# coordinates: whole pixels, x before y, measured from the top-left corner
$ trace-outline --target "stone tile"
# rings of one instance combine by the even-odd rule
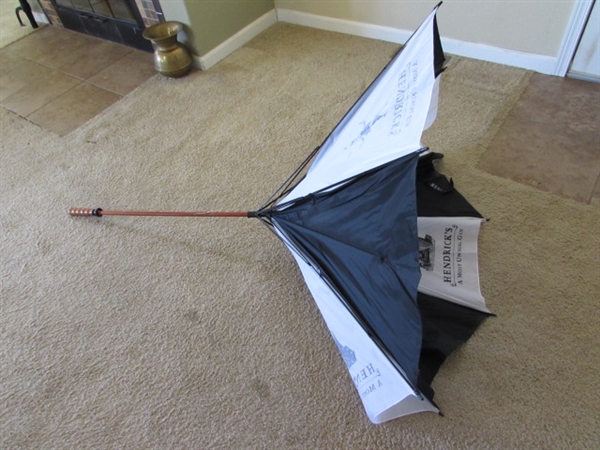
[[[5,49],[0,49],[0,75],[11,72],[15,64],[19,64],[20,62],[25,60],[25,59],[17,55],[11,53]]]
[[[82,80],[86,80],[133,51],[135,49],[58,27],[45,27],[44,29],[6,47],[7,51],[11,53],[51,68],[57,69]]]
[[[81,81],[63,73],[34,63],[30,64],[35,64],[34,68],[27,65],[28,70],[23,72],[21,80],[17,77],[11,78],[13,92],[1,101],[2,106],[20,115],[25,117],[32,113],[79,84]]]
[[[134,51],[131,48],[111,42],[97,39],[96,42],[73,49],[70,53],[61,54],[60,60],[53,61],[54,66],[59,70],[64,72],[72,76],[85,80],[95,75],[107,67]]]
[[[97,44],[99,40],[95,38],[59,27],[51,26],[47,26],[6,47],[7,51],[43,65],[53,68],[63,65],[66,59],[70,58],[70,55],[91,48]]]
[[[600,171],[600,157],[598,159],[599,135],[591,132],[574,132],[563,127],[558,127],[554,124],[538,123],[531,120],[513,116],[508,118],[479,164],[479,168],[489,173],[584,203],[588,202]]]
[[[599,131],[600,107],[600,84],[591,83],[579,80],[534,74],[512,114],[540,123],[550,124],[567,128],[575,132],[580,131]]]
[[[584,203],[590,203],[598,191],[597,182],[600,172],[600,86],[590,83],[536,74],[479,162],[478,167],[486,172]]]
[[[156,73],[153,67],[152,54],[57,27],[48,26],[0,50],[0,104],[38,124],[61,135],[68,134],[138,86]],[[82,82],[94,77],[94,84]]]
[[[88,83],[82,83],[44,106],[26,118],[46,129],[53,131],[62,136],[67,134],[76,129],[114,103],[119,100],[121,96]]]
[[[137,50],[133,51],[90,78],[88,82],[107,90],[125,96],[157,73],[153,61],[153,55],[148,53]]]
[[[2,49],[0,52],[0,103],[8,97],[24,87],[28,85],[33,85],[38,84],[40,80],[44,77],[46,73],[52,70]]]
[[[38,57],[44,54],[44,49],[41,44],[45,40],[40,36],[50,36],[54,27],[45,27],[21,39],[6,46],[3,50],[28,59],[34,61]]]

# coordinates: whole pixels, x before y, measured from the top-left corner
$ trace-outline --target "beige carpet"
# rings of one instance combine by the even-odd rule
[[[286,248],[255,219],[73,218],[65,214],[69,206],[164,210],[247,210],[256,209],[326,135],[395,52],[397,45],[281,24],[276,25],[210,70],[172,81],[158,75],[78,130],[62,139],[1,108],[0,237],[1,305],[0,448],[5,449],[591,449],[600,448],[598,210],[479,171],[476,165],[502,120],[518,98],[531,73],[518,69],[454,57],[444,77],[439,118],[424,140],[446,156],[440,168],[491,221],[484,227],[480,241],[481,288],[497,318],[490,319],[442,368],[435,381],[436,401],[446,415],[421,414],[375,426],[367,420],[346,368]]]

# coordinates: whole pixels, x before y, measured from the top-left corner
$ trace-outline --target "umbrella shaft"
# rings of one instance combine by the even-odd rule
[[[141,211],[106,211],[102,210],[100,214],[101,216],[108,215],[135,216],[148,216],[171,217],[248,217],[248,212],[163,212]]]
[[[87,208],[70,208],[68,212],[72,216],[94,216],[98,217],[108,215],[131,216],[142,216],[165,217],[249,217],[250,213],[246,212],[171,212],[149,211],[115,211],[103,210],[99,208],[95,209]]]

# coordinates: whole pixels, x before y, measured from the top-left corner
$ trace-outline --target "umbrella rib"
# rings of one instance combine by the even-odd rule
[[[406,382],[413,390],[416,396],[421,399],[425,399],[423,395],[411,380],[383,343],[368,324],[365,321],[352,307],[327,274],[313,258],[303,250],[296,240],[287,233],[274,221],[260,220],[266,225],[277,235],[275,228],[285,239],[278,235],[278,237],[293,249],[319,276],[328,286],[344,306],[347,310],[360,325]],[[378,256],[364,250],[357,248],[357,250],[372,256]]]
[[[316,147],[298,167],[294,171],[282,184],[279,188],[275,190],[273,194],[264,202],[258,210],[262,210],[276,202],[284,196],[291,191],[293,183],[297,177],[313,158],[321,147]]]

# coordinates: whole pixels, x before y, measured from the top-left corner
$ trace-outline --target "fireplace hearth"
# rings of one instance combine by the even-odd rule
[[[162,13],[157,0],[50,0],[62,25],[68,29],[149,52],[153,51],[152,44],[141,36],[145,27],[162,21]]]

